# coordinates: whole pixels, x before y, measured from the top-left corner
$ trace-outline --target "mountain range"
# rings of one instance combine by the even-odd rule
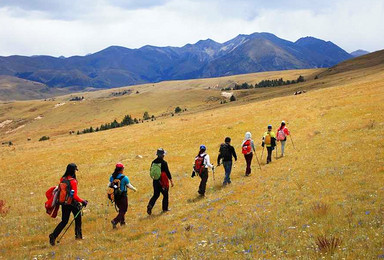
[[[65,88],[72,91],[83,90],[93,88],[110,88],[150,82],[157,82],[165,80],[171,80],[225,76],[246,73],[279,70],[311,68],[330,67],[353,56],[332,42],[310,37],[301,38],[295,42],[287,41],[269,33],[254,33],[249,35],[240,35],[224,43],[219,43],[210,39],[198,41],[194,44],[188,44],[182,47],[166,47],[146,46],[136,49],[132,49],[116,46],[112,46],[98,52],[84,56],[63,57],[39,56],[16,56],[0,57],[0,75],[41,83],[50,88]]]

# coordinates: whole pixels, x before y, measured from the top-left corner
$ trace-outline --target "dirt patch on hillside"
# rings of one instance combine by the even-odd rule
[[[13,122],[13,120],[6,120],[0,123],[0,128],[2,128],[9,124]]]

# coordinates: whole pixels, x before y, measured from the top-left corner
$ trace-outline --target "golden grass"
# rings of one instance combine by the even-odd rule
[[[209,259],[296,258],[315,259],[321,257],[314,246],[321,235],[330,234],[337,238],[343,238],[343,244],[332,252],[335,259],[373,259],[383,254],[383,240],[384,150],[382,133],[384,129],[383,105],[384,101],[384,71],[353,80],[335,81],[333,87],[311,91],[299,96],[287,96],[256,102],[231,104],[206,111],[196,112],[113,130],[78,136],[59,135],[46,142],[28,142],[12,147],[0,147],[0,198],[11,206],[8,214],[0,219],[0,257],[5,258],[71,258],[186,259]],[[192,162],[200,144],[205,143],[214,161],[220,144],[226,136],[231,136],[238,153],[245,131],[251,131],[256,141],[258,156],[261,151],[259,140],[269,122],[276,128],[282,119],[288,122],[296,148],[288,141],[285,156],[266,166],[263,158],[261,172],[254,161],[251,177],[244,177],[245,163],[240,153],[232,173],[232,185],[222,188],[223,168],[217,168],[215,183],[210,175],[206,199],[197,199],[198,180],[190,178]],[[44,212],[45,190],[57,183],[68,162],[76,162],[79,166],[79,195],[90,202],[84,213],[84,241],[75,242],[72,228],[59,246],[51,247],[48,243],[48,235],[59,221],[51,219]],[[170,190],[170,213],[160,214],[160,200],[155,207],[153,217],[146,216],[146,205],[152,193],[152,187],[148,169],[156,149],[161,146],[168,150],[167,160],[174,177],[175,187]],[[112,232],[110,221],[116,213],[106,200],[106,184],[114,165],[119,160],[127,165],[127,175],[138,189],[137,193],[129,192],[129,208],[126,218],[127,226]],[[48,117],[54,123],[41,120],[26,128],[24,134],[59,132],[76,123],[67,118],[69,111],[77,119],[89,114],[73,109],[65,112],[58,109]],[[311,208],[318,200],[328,205],[326,215],[314,214]],[[93,111],[103,119],[122,112],[114,111],[111,100],[106,107],[111,107],[111,111]],[[29,111],[23,103],[22,111]],[[83,118],[84,122],[97,120]],[[332,86],[331,79],[326,84]]]

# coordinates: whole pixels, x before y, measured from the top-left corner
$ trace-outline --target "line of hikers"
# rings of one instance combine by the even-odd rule
[[[72,163],[67,166],[66,171],[60,180],[60,184],[49,189],[46,194],[48,200],[45,204],[46,210],[51,217],[56,218],[60,205],[62,205],[62,219],[55,229],[49,236],[49,241],[51,245],[55,245],[56,240],[69,221],[71,211],[74,216],[75,226],[75,239],[83,239],[81,226],[82,222],[81,214],[82,208],[87,206],[88,201],[82,199],[78,196],[77,186],[76,171],[78,171],[76,164]],[[162,210],[164,213],[169,211],[169,187],[174,185],[170,171],[167,163],[164,159],[166,152],[163,148],[159,148],[156,153],[157,157],[151,164],[150,171],[150,176],[153,180],[153,195],[147,205],[147,211],[148,215],[152,215],[152,210],[161,193],[163,195],[162,204]],[[111,202],[115,203],[118,213],[116,217],[111,221],[112,228],[116,229],[118,224],[125,226],[125,217],[128,207],[128,200],[127,191],[130,189],[136,192],[137,190],[130,182],[128,176],[124,175],[124,164],[118,163],[109,179],[107,195]],[[283,120],[276,134],[272,131],[272,126],[268,125],[267,130],[263,135],[261,144],[263,148],[261,158],[265,147],[267,150],[267,164],[271,163],[272,159],[272,151],[275,149],[277,141],[281,143],[281,158],[284,154],[286,140],[290,133]],[[210,157],[206,152],[207,149],[205,145],[201,145],[193,166],[192,177],[198,175],[201,179],[198,191],[199,196],[205,196],[206,186],[208,179],[208,169],[211,168],[214,175],[215,167],[210,161]],[[219,153],[217,159],[217,167],[223,165],[225,172],[223,186],[231,184],[230,176],[233,164],[233,157],[237,161],[237,155],[235,149],[231,144],[231,137],[226,137],[224,143],[220,145]],[[247,132],[241,146],[246,163],[245,176],[251,175],[251,164],[255,153],[257,159],[255,144],[252,138],[252,134]],[[65,233],[73,222],[73,220],[65,231],[61,239]]]

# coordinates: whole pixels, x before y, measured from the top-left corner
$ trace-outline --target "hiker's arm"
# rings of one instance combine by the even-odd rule
[[[235,150],[233,146],[232,147],[232,152],[233,156],[235,159],[236,162],[237,160],[237,155]]]
[[[164,169],[163,170],[166,174],[169,180],[172,180],[172,177],[168,167],[167,161],[166,163],[164,160],[163,165]]]
[[[221,155],[220,150],[217,158],[217,164],[219,167],[220,163]]]
[[[254,152],[255,152],[255,147],[253,139],[251,142],[251,146]]]
[[[210,158],[208,154],[207,154],[205,158],[206,160],[206,165],[211,168],[215,168],[214,167],[210,162]]]
[[[130,183],[128,183],[127,186],[128,188],[136,192],[138,190]]]
[[[77,183],[78,182],[74,181],[70,184],[72,185],[72,189],[74,190],[73,200],[74,199],[78,202],[83,203],[81,202],[85,201],[78,196],[77,187]]]

